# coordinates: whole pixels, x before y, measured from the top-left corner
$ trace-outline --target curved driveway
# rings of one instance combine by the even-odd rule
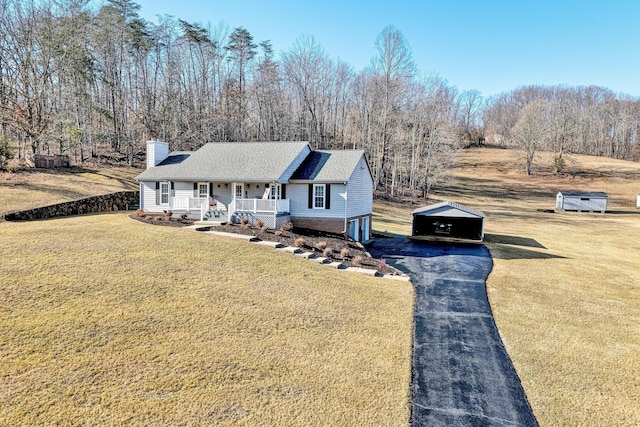
[[[376,257],[385,256],[387,263],[408,274],[414,284],[416,296],[412,386],[412,424],[416,426],[538,426],[518,377],[501,340],[493,319],[486,292],[486,279],[493,265],[488,251],[483,245],[455,246],[414,242],[407,238],[377,238],[367,249]]]

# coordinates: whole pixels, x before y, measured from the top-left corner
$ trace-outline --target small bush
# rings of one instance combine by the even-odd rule
[[[348,248],[342,248],[340,252],[340,257],[344,259],[350,256],[350,252]]]
[[[363,257],[359,255],[355,257],[354,257],[352,261],[352,264],[358,266],[362,265]]]
[[[280,230],[285,231],[292,231],[294,227],[292,223],[290,222],[285,222],[281,224],[280,229]]]
[[[260,228],[264,228],[265,224],[263,220],[257,220],[255,224],[256,226]]]
[[[323,256],[325,257],[329,257],[333,252],[333,248],[329,247],[326,247],[323,251]]]
[[[316,246],[317,248],[322,251],[323,250],[327,247],[328,243],[325,241],[321,241],[316,244]]]
[[[247,225],[249,222],[249,218],[247,217],[242,217],[240,220],[240,224],[245,225]]]
[[[136,216],[141,218],[145,217],[145,214],[143,210],[139,208],[135,211],[135,214]]]
[[[274,233],[274,235],[278,237],[282,235],[282,231],[280,230],[276,230]]]
[[[186,217],[189,216],[185,213],[182,213],[180,216],[180,218],[184,220],[188,218]]]
[[[305,239],[301,238],[297,238],[294,243],[295,246],[297,247],[301,247],[305,245],[306,243]]]

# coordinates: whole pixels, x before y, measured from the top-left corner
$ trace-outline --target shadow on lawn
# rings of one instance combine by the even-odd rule
[[[535,248],[546,249],[546,247],[535,240],[535,239],[523,237],[506,235],[491,234],[487,233],[484,238],[485,242],[490,243],[494,243],[511,245],[520,246],[531,247]]]
[[[497,243],[490,243],[486,246],[489,248],[492,258],[505,260],[528,259],[565,259],[566,257],[561,256],[513,246],[507,244]]]

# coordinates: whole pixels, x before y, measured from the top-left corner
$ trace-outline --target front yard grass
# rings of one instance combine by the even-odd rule
[[[204,425],[408,425],[409,395],[413,292],[410,284],[335,271],[286,254],[244,242],[167,227],[154,227],[131,220],[123,213],[19,223],[0,222],[0,425]]]

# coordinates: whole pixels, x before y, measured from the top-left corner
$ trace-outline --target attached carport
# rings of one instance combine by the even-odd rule
[[[484,222],[485,214],[454,202],[448,201],[438,203],[417,209],[413,211],[413,220],[412,237],[435,238],[445,238],[460,239],[476,241],[482,241],[484,236]]]

